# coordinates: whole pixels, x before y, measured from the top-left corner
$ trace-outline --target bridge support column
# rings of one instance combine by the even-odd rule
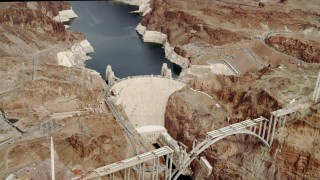
[[[263,129],[262,136],[260,136],[264,139],[265,139],[265,135],[266,129],[267,121],[263,121],[264,125],[263,124]]]
[[[287,116],[285,116],[283,120],[283,127],[285,127]]]
[[[170,159],[169,170],[169,175],[168,179],[171,179],[172,173],[172,169],[173,157],[173,153],[171,153],[170,157],[171,161]]]
[[[112,173],[108,175],[109,179],[115,180],[114,179],[114,173]]]
[[[169,153],[166,157],[166,162],[165,175],[165,180],[168,180],[168,172],[169,158]]]
[[[144,173],[144,167],[143,169],[144,163],[140,163],[142,164],[139,164],[139,168],[138,179],[140,180],[141,179],[141,175],[142,175],[142,179],[144,179],[143,175],[144,177],[143,171]]]
[[[277,122],[277,117],[275,117],[274,123],[272,129],[272,136],[271,134],[270,144],[269,142],[270,146],[271,146],[273,142],[275,130]]]
[[[251,131],[253,131],[253,126],[250,126],[249,129]]]
[[[279,118],[282,120],[278,122],[282,124],[278,125],[281,127],[285,127],[284,120],[284,118],[287,116],[282,116]]]
[[[259,124],[259,128],[258,135],[261,136],[262,126],[263,122],[262,120]]]
[[[273,115],[271,115],[268,125],[268,129],[266,142],[269,142],[271,127],[272,129]]]
[[[193,141],[193,145],[192,149],[196,149],[194,150],[197,151],[196,146],[197,148],[198,143],[197,139],[194,139]]]
[[[278,119],[279,123],[279,126],[284,128],[285,127],[287,115],[285,115],[277,117],[280,119]]]
[[[156,180],[160,179],[159,178],[158,171],[159,173],[159,156],[156,161],[157,161],[156,168]]]
[[[142,163],[142,170],[141,168],[142,175],[142,179],[144,179],[144,163]],[[140,180],[140,175],[139,178]]]
[[[254,125],[253,133],[254,132],[256,134],[257,125]]]
[[[320,92],[320,73],[319,71],[318,77],[316,83],[316,84],[313,95],[313,101],[317,102],[319,100]]]

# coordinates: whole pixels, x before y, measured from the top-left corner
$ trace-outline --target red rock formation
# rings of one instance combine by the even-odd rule
[[[171,95],[168,101],[167,109],[165,115],[165,126],[168,130],[170,135],[175,139],[183,142],[190,147],[192,144],[192,139],[198,138],[205,137],[205,133],[211,130],[221,126],[226,120],[227,113],[222,109],[216,106],[215,101],[200,93],[195,92],[188,89],[184,89]]]
[[[256,74],[260,76],[253,76],[249,74],[243,78],[234,76],[214,76],[213,78],[205,79],[194,79],[190,81],[191,86],[197,89],[202,90],[210,94],[214,97],[231,113],[233,118],[232,122],[236,122],[240,120],[244,120],[246,118],[255,118],[261,116],[268,117],[270,112],[281,108],[281,105],[276,100],[260,87],[256,87],[252,86],[259,77],[263,74],[267,72],[267,68]]]
[[[0,12],[0,23],[3,25],[7,24],[13,26],[25,29],[28,29],[36,31],[43,33],[45,32],[48,33],[64,34],[65,36],[66,32],[66,31],[63,24],[55,21],[41,12],[28,9],[17,9],[11,8]]]
[[[112,137],[108,137],[103,135],[97,137],[89,138],[83,135],[79,134],[74,134],[67,140],[69,141],[71,146],[78,152],[80,157],[83,158],[91,158],[96,160],[100,163],[104,161],[104,158],[106,155],[107,154],[103,146],[103,144],[107,143],[112,141]]]
[[[39,1],[37,2],[13,2],[9,3],[9,6],[15,9],[30,9],[39,11],[48,16],[52,18],[55,16],[59,15],[59,11],[70,9],[71,9],[71,6],[69,2],[67,1],[54,1],[56,2],[50,1]]]
[[[275,140],[270,149],[266,147],[256,138],[249,135],[242,134],[231,136],[219,141],[204,151],[201,155],[206,157],[213,167],[213,172],[208,179],[315,179],[320,176],[320,150],[320,143],[319,139],[320,135],[319,122],[320,112],[318,104],[307,110],[303,111],[297,115],[295,119],[288,119],[286,128],[277,128],[275,135]],[[207,78],[192,80],[190,82],[191,86],[211,94],[214,98],[211,103],[207,103],[208,97],[199,95],[195,96],[193,91],[187,90],[183,90],[175,93],[169,98],[165,120],[165,125],[169,132],[173,137],[191,147],[193,139],[202,140],[206,132],[228,125],[228,118],[233,117],[229,122],[232,123],[251,117],[253,118],[261,115],[268,116],[269,112],[281,108],[280,102],[265,91],[258,88],[257,81],[270,73],[270,69],[266,68],[258,72],[246,74],[244,77],[228,76],[214,76]],[[195,173],[194,178],[198,176],[199,166],[197,160],[190,164]],[[216,103],[221,104],[221,108],[214,108]],[[281,81],[279,78],[275,81]],[[275,83],[274,80],[270,83]]]
[[[266,39],[267,44],[279,51],[296,57],[303,60],[303,61],[311,63],[320,63],[320,45],[317,41],[311,40],[302,39],[298,37],[289,36],[283,35],[275,35],[268,37],[267,41]]]

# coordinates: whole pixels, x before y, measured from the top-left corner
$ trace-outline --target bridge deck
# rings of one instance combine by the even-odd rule
[[[221,128],[217,130],[212,131],[207,133],[207,136],[210,136],[212,138],[216,138],[220,136],[222,136],[228,133],[243,129],[244,129],[255,124],[256,124],[256,123],[249,119],[250,120],[248,120],[238,123],[228,126]]]
[[[84,178],[85,179],[92,179],[102,177],[124,169],[138,165],[144,162],[146,162],[160,157],[174,152],[170,148],[166,146],[155,150],[144,153],[130,158],[119,161],[96,169],[91,173]]]
[[[259,117],[259,118],[252,120],[250,119],[237,123],[221,128],[217,130],[211,131],[207,133],[207,136],[213,139],[227,134],[241,130],[245,130],[247,128],[255,125],[262,121],[268,121],[267,119],[263,117]]]
[[[271,114],[275,116],[275,117],[279,117],[290,114],[296,111],[290,108],[287,109],[280,109],[276,111],[271,112]]]

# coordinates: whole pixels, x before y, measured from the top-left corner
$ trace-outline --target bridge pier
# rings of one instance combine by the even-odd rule
[[[277,117],[275,117],[273,126],[272,131],[271,139],[270,140],[270,144],[269,142],[270,146],[271,146],[273,142],[275,130],[277,122]]]
[[[259,128],[258,135],[261,136],[261,134],[263,122],[260,122]]]
[[[266,141],[270,144],[269,141],[271,129],[272,128],[273,116],[271,116],[268,124],[268,128]]]
[[[298,111],[291,108],[285,108],[287,109],[282,109],[275,111],[271,112],[270,122],[273,118],[274,119],[274,123],[272,129],[272,133],[270,141],[270,146],[272,145],[274,138],[274,134],[276,130],[275,129],[278,122],[278,126],[284,128],[286,127],[287,117],[292,114],[296,115],[297,112]],[[267,140],[269,140],[268,137]]]
[[[260,137],[264,138],[265,137],[266,127],[266,126],[268,122],[266,121],[263,122],[264,126],[263,124],[263,129],[262,136]]]
[[[316,102],[319,100],[320,94],[320,72],[319,72],[315,87],[313,95],[313,101]]]

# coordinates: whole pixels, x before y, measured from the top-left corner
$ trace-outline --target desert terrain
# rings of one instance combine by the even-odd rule
[[[150,2],[151,12],[144,16],[141,23],[148,31],[157,31],[167,35],[168,41],[174,48],[176,53],[188,60],[189,66],[182,71],[179,78],[185,80],[194,89],[207,93],[212,99],[202,94],[186,89],[174,93],[169,99],[165,119],[166,127],[173,138],[191,147],[194,139],[203,139],[206,132],[220,128],[233,123],[261,116],[270,117],[270,112],[275,110],[312,102],[311,107],[303,111],[284,128],[279,130],[276,135],[276,140],[270,149],[264,147],[257,139],[242,135],[227,138],[213,145],[202,154],[207,158],[213,167],[213,173],[206,179],[317,179],[319,175],[319,127],[320,118],[319,101],[312,101],[312,96],[320,66],[320,34],[319,11],[320,5],[318,1],[297,1],[293,0],[283,1],[250,1],[246,0],[238,1],[227,0],[207,1],[156,0]],[[233,73],[229,71],[218,71],[219,67],[212,64],[225,64],[227,61],[233,68]],[[193,178],[199,178],[200,166],[197,161],[192,164]]]
[[[305,1],[297,0],[171,0],[141,0],[149,3],[151,10],[144,14],[140,23],[149,31],[161,32],[177,54],[187,61],[178,79],[187,83],[188,87],[174,93],[169,97],[165,114],[165,126],[172,137],[191,148],[193,139],[203,139],[207,132],[244,120],[261,116],[269,118],[271,111],[308,104],[308,108],[300,110],[296,117],[288,120],[286,127],[278,128],[274,142],[270,148],[265,147],[258,139],[247,135],[235,135],[217,142],[200,155],[207,158],[213,168],[212,174],[207,178],[199,174],[201,167],[196,159],[191,165],[193,179],[319,179],[320,173],[320,101],[312,98],[318,74],[320,70],[320,2],[316,0]],[[97,73],[84,67],[84,61],[89,58],[86,54],[92,51],[89,46],[85,48],[81,43],[87,45],[85,37],[79,32],[70,32],[63,23],[55,21],[60,11],[71,9],[70,3],[65,2],[0,2],[0,92],[1,124],[0,138],[0,179],[12,174],[18,179],[50,179],[50,136],[54,139],[56,159],[56,171],[58,179],[68,179],[81,176],[93,169],[134,155],[132,146],[122,127],[118,124],[104,103],[105,82]],[[136,144],[139,154],[146,149]],[[208,94],[193,92],[189,87]],[[137,6],[140,0],[135,0]],[[137,139],[142,138],[136,134]]]
[[[85,37],[79,32],[72,32],[66,29],[64,24],[53,20],[60,12],[72,8],[68,2],[8,2],[0,4],[0,31],[1,36],[0,49],[0,107],[3,111],[1,112],[0,167],[0,180],[11,174],[17,179],[50,179],[50,137],[52,136],[55,147],[56,159],[56,178],[61,179],[68,179],[79,176],[94,168],[126,158],[133,156],[132,149],[122,129],[115,120],[104,104],[104,80],[95,72],[85,68],[83,62],[87,59],[83,43]],[[58,56],[64,56],[63,52],[73,58],[59,60]],[[67,67],[72,63],[73,67]]]

